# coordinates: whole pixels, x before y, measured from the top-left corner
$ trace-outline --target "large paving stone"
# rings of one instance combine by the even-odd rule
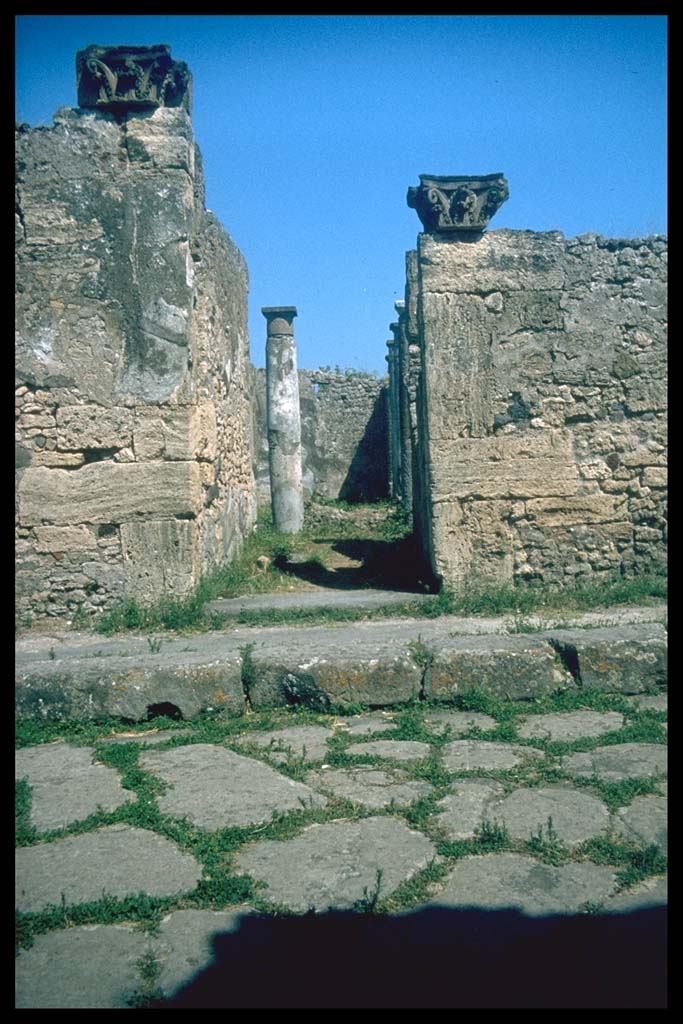
[[[395,728],[396,724],[391,717],[384,713],[376,713],[353,716],[338,720],[339,728],[353,736],[359,736],[370,735],[374,733],[384,732]]]
[[[422,759],[430,755],[430,748],[429,744],[417,741],[383,740],[378,740],[356,744],[347,748],[346,753],[353,756],[369,755],[402,761],[412,761]]]
[[[639,694],[627,697],[627,701],[641,709],[667,712],[668,708],[668,691],[657,694]]]
[[[379,873],[379,895],[381,899],[392,893],[400,883],[428,865],[435,855],[435,848],[427,838],[390,817],[364,819],[359,822],[342,822],[311,826],[294,839],[280,842],[263,841],[239,853],[235,859],[235,869],[266,883],[265,898],[277,904],[283,904],[295,912],[322,911],[331,908],[351,908],[359,901],[376,893]]]
[[[60,828],[89,816],[99,810],[112,811],[123,804],[136,799],[135,793],[123,789],[117,770],[92,762],[93,749],[73,746],[63,743],[51,743],[17,751],[15,757],[15,775],[17,779],[26,779],[32,788],[31,823],[40,831]]]
[[[238,930],[241,918],[250,910],[246,907],[239,907],[225,912],[189,909],[175,911],[162,920],[158,934],[154,940],[154,955],[161,968],[154,985],[164,997],[170,998],[213,962],[213,940],[215,936],[234,932]]]
[[[356,768],[326,770],[310,774],[307,779],[309,784],[316,787],[321,787],[339,797],[343,797],[361,804],[366,807],[376,809],[388,806],[392,801],[399,806],[406,806],[415,800],[432,792],[433,788],[429,783],[415,780],[411,781],[402,780],[395,775],[369,766],[360,766]]]
[[[483,732],[491,731],[496,728],[497,724],[496,720],[490,716],[483,713],[473,712],[462,712],[443,710],[426,712],[424,716],[424,723],[439,735],[443,735],[448,730],[454,736],[458,736],[475,728]]]
[[[580,678],[583,685],[613,692],[632,694],[648,691],[652,686],[665,686],[667,678],[667,631],[659,622],[582,630],[552,630],[543,635],[548,637],[572,673]]]
[[[667,749],[664,745],[654,744],[627,743],[596,748],[592,751],[569,754],[562,758],[561,762],[563,769],[572,775],[580,777],[589,777],[595,774],[601,779],[616,780],[653,776],[660,772],[665,773],[667,769]]]
[[[50,905],[61,905],[63,895],[67,904],[76,904],[101,899],[104,894],[122,898],[142,891],[153,896],[169,896],[194,890],[202,875],[201,867],[194,857],[182,851],[170,841],[150,831],[121,825],[111,825],[90,833],[66,837],[53,842],[20,848],[15,852],[16,906],[19,911],[36,912]]]
[[[647,795],[635,798],[628,807],[620,808],[617,814],[616,832],[625,838],[641,842],[647,845],[654,844],[658,846],[666,853],[668,849],[667,808],[667,799],[663,796]]]
[[[148,751],[141,756],[140,765],[166,782],[170,787],[157,801],[163,813],[189,819],[194,825],[213,830],[224,827],[249,825],[269,821],[274,813],[300,809],[304,806],[324,806],[327,800],[303,784],[287,778],[266,765],[223,748],[208,744],[198,744],[162,751]]]
[[[613,912],[618,913],[658,906],[666,906],[668,902],[668,881],[666,876],[655,876],[644,880],[632,888],[617,893],[605,901],[603,912],[609,913]]]
[[[576,913],[586,902],[602,902],[614,891],[616,880],[612,869],[587,862],[571,863],[558,867],[547,865],[531,857],[510,853],[490,854],[466,857],[459,861],[440,892],[429,902],[450,907],[517,908],[528,914]]]
[[[334,735],[332,731],[321,726],[310,725],[308,726],[296,726],[263,732],[251,732],[242,736],[242,741],[262,748],[275,762],[286,763],[292,756],[312,761],[324,759],[328,753],[327,740]]]
[[[517,730],[521,737],[527,739],[547,739],[570,742],[578,738],[599,736],[622,728],[624,719],[622,715],[616,712],[598,712],[587,710],[534,715],[521,720]]]
[[[138,970],[138,962],[149,949],[149,938],[140,931],[125,925],[88,925],[37,936],[32,947],[21,952],[17,959],[15,974],[17,1009],[40,1008],[90,1009],[101,1008],[127,1008],[140,989],[141,981]]]
[[[541,758],[545,756],[540,749],[524,745],[471,740],[458,740],[444,746],[442,752],[444,766],[450,771],[503,770],[513,768],[529,760]]]
[[[470,690],[476,689],[503,699],[524,699],[552,692],[561,686],[574,685],[571,676],[558,662],[549,641],[527,636],[477,636],[441,638],[433,644],[433,659],[425,674],[424,691],[428,699],[445,701]]]
[[[453,792],[441,800],[438,805],[443,811],[435,818],[451,840],[462,840],[474,837],[476,829],[480,827],[484,820],[490,818],[489,807],[505,793],[502,784],[492,780],[479,779],[455,782],[452,787]]]
[[[538,834],[540,829],[544,840],[549,840],[549,819],[552,819],[552,830],[558,839],[569,846],[575,846],[607,830],[610,822],[610,816],[607,807],[595,797],[583,791],[560,787],[542,788],[520,788],[492,807],[490,811],[491,815],[503,823],[513,838],[526,840]]]

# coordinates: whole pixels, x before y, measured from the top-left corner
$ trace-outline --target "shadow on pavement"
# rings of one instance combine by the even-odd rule
[[[666,1008],[666,907],[652,908],[623,914],[527,917],[516,911],[455,910],[436,907],[397,917],[340,912],[280,918],[243,916],[237,931],[214,937],[214,962],[167,1002],[155,1003],[155,1007],[184,1008]]]

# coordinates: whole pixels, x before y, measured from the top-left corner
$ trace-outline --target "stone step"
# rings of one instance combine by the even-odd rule
[[[227,618],[239,616],[242,612],[257,611],[286,611],[340,609],[372,612],[379,608],[428,603],[435,601],[436,595],[420,593],[369,589],[354,590],[321,590],[262,594],[231,598],[216,599],[207,603],[204,610],[206,615],[219,615]]]
[[[508,618],[468,618],[447,615],[436,619],[389,619],[323,626],[234,627],[194,635],[163,634],[153,637],[131,633],[110,638],[83,633],[21,638],[16,645],[17,717],[91,719],[107,714],[137,720],[166,710],[188,719],[209,708],[241,715],[246,709],[302,703],[324,711],[336,705],[396,706],[416,698],[447,703],[472,688],[505,699],[529,699],[563,688],[586,686],[631,695],[654,693],[666,686],[666,627],[661,620],[666,610],[649,608],[591,613],[537,632],[514,633],[515,623]]]

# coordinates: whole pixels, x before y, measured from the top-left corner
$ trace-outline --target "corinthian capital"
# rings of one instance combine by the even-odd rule
[[[484,176],[448,176],[420,175],[420,186],[408,188],[407,205],[416,210],[426,232],[482,232],[491,218],[509,196],[507,180],[500,172]]]
[[[151,109],[162,106],[184,107],[189,110],[191,76],[186,64],[172,60],[169,47],[165,45],[149,46],[126,46],[108,47],[92,45],[76,54],[78,101],[80,107],[112,110]]]

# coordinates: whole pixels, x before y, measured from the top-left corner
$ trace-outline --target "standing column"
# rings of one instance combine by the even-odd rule
[[[266,370],[267,418],[272,511],[275,528],[283,533],[292,534],[299,532],[303,524],[303,498],[301,452],[301,431],[296,346],[293,334],[293,320],[297,313],[296,307],[265,307],[261,310],[267,321]]]

